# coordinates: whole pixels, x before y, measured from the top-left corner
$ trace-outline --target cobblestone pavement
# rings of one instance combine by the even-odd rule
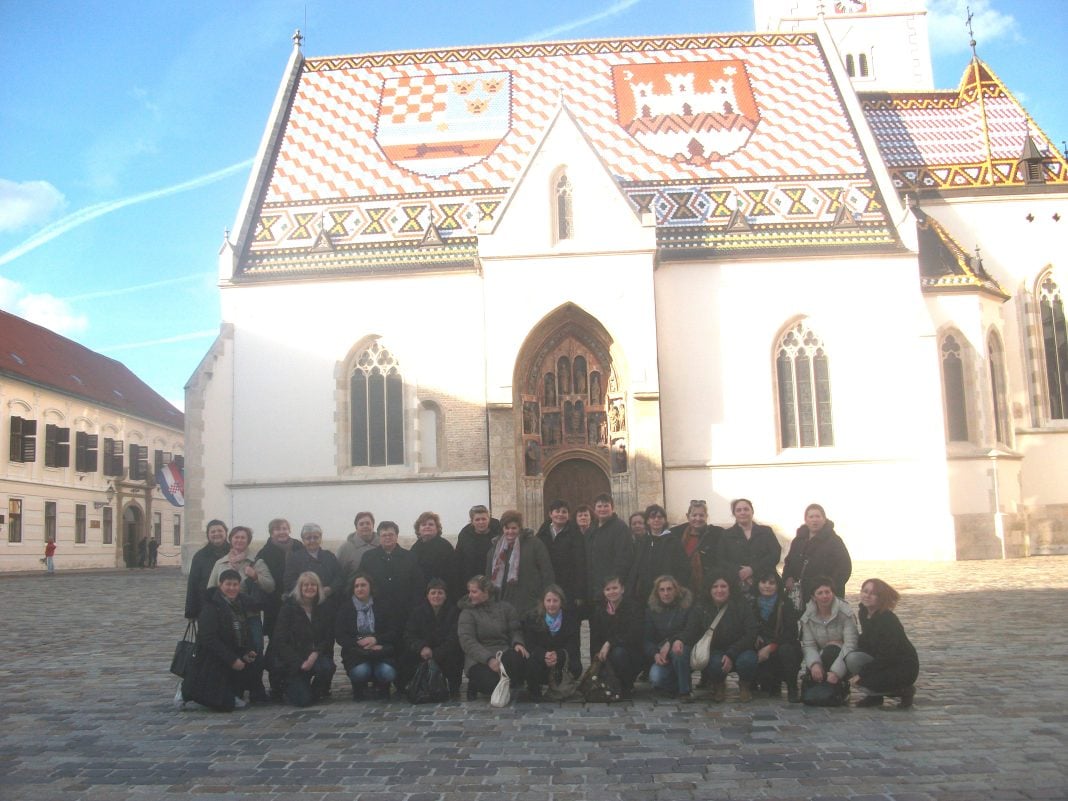
[[[2,660],[0,664],[0,799],[15,801],[85,799],[285,799],[433,801],[492,799],[668,801],[672,799],[892,799],[896,801],[1068,798],[1068,627],[1068,556],[1022,560],[942,564],[858,563],[848,597],[854,601],[861,579],[881,575],[904,592],[898,611],[921,655],[921,675],[914,709],[810,709],[764,698],[742,706],[730,687],[726,705],[682,704],[656,698],[640,684],[636,701],[610,706],[519,703],[496,712],[483,701],[413,707],[402,701],[355,704],[348,700],[342,675],[335,679],[335,701],[305,710],[270,704],[227,714],[172,709],[176,680],[166,672],[179,634],[184,582],[175,570],[0,578]]]

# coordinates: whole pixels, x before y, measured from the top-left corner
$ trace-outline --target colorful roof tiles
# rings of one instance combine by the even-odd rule
[[[993,186],[1021,186],[1029,183],[1019,164],[1030,137],[1042,152],[1045,183],[1068,184],[1068,163],[992,71],[980,59],[972,58],[957,90],[916,93],[861,93],[862,106],[895,185],[903,193],[909,192],[965,190]]]
[[[638,212],[652,212],[659,228],[672,229],[661,248],[729,246],[733,250],[806,247],[815,231],[822,245],[837,241],[842,205],[864,231],[863,244],[883,248],[896,246],[896,237],[819,42],[811,33],[779,33],[586,41],[305,59],[288,108],[271,175],[256,211],[258,217],[238,270],[249,276],[302,271],[315,242],[328,233],[335,263],[362,269],[370,252],[386,262],[394,251],[413,248],[433,225],[447,245],[450,238],[470,239],[495,224],[500,207],[563,105]],[[738,212],[753,226],[779,226],[777,236],[743,236],[727,222]]]

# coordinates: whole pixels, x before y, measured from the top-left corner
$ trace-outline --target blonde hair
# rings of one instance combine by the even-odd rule
[[[317,588],[317,598],[316,605],[321,604],[325,599],[323,584],[319,575],[312,571],[305,571],[299,575],[293,589],[289,594],[293,599],[299,603],[303,600],[301,594],[301,585],[306,582],[310,582],[315,584]]]

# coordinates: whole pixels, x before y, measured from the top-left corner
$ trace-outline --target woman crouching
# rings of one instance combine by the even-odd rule
[[[757,593],[752,600],[752,607],[759,627],[755,646],[758,660],[755,682],[758,688],[766,692],[772,698],[780,697],[782,682],[786,683],[788,699],[791,703],[800,702],[797,680],[801,658],[798,617],[797,611],[786,595],[783,583],[776,571],[772,569],[756,576]]]
[[[523,620],[524,641],[530,653],[530,661],[528,665],[528,686],[534,699],[540,698],[542,686],[551,684],[553,680],[559,681],[565,668],[576,679],[581,675],[582,669],[580,653],[580,629],[581,619],[578,612],[572,607],[568,607],[565,594],[559,586],[551,584],[546,588],[536,609]]]
[[[712,576],[704,597],[695,609],[685,639],[691,650],[709,629],[714,627],[707,667],[702,672],[702,676],[712,687],[711,701],[720,703],[725,700],[726,692],[725,681],[730,672],[737,672],[740,702],[751,701],[751,686],[756,674],[757,658],[754,648],[758,626],[748,601],[732,581],[732,575],[722,573]]]
[[[861,589],[859,618],[861,630],[856,650],[846,656],[846,664],[852,676],[849,682],[869,693],[857,703],[858,707],[881,706],[885,696],[900,697],[900,708],[909,708],[912,704],[919,667],[918,656],[894,610],[900,597],[899,593],[883,580],[875,578],[864,582]]]
[[[831,578],[819,577],[812,582],[812,596],[801,619],[803,659],[807,669],[806,682],[816,684],[827,684],[839,689],[840,699],[844,700],[848,693],[846,681],[848,674],[846,659],[855,650],[858,639],[858,632],[852,609],[847,602],[836,596],[836,584]]]
[[[333,660],[333,616],[324,603],[327,597],[320,577],[315,572],[307,571],[299,574],[292,591],[286,594],[283,605],[277,618],[269,649],[272,687],[281,687],[286,701],[294,706],[305,707],[328,695],[336,667]]]
[[[384,605],[376,604],[373,594],[373,581],[367,573],[357,572],[352,578],[350,598],[341,604],[336,616],[335,637],[340,646],[344,667],[352,686],[353,701],[364,701],[368,682],[374,682],[377,699],[388,700],[390,696],[390,685],[397,678],[396,649],[401,636],[397,614]]]
[[[527,679],[527,666],[530,655],[526,648],[520,619],[515,609],[509,602],[493,599],[494,586],[491,578],[481,575],[472,578],[467,584],[468,596],[461,600],[458,627],[459,642],[464,654],[468,685],[467,700],[476,700],[479,692],[491,696],[499,681],[502,665],[513,686],[521,686]]]

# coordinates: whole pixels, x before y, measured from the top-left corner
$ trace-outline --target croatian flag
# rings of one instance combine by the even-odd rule
[[[159,470],[156,475],[157,484],[164,496],[174,507],[184,507],[184,479],[180,468],[173,463],[168,463]]]

